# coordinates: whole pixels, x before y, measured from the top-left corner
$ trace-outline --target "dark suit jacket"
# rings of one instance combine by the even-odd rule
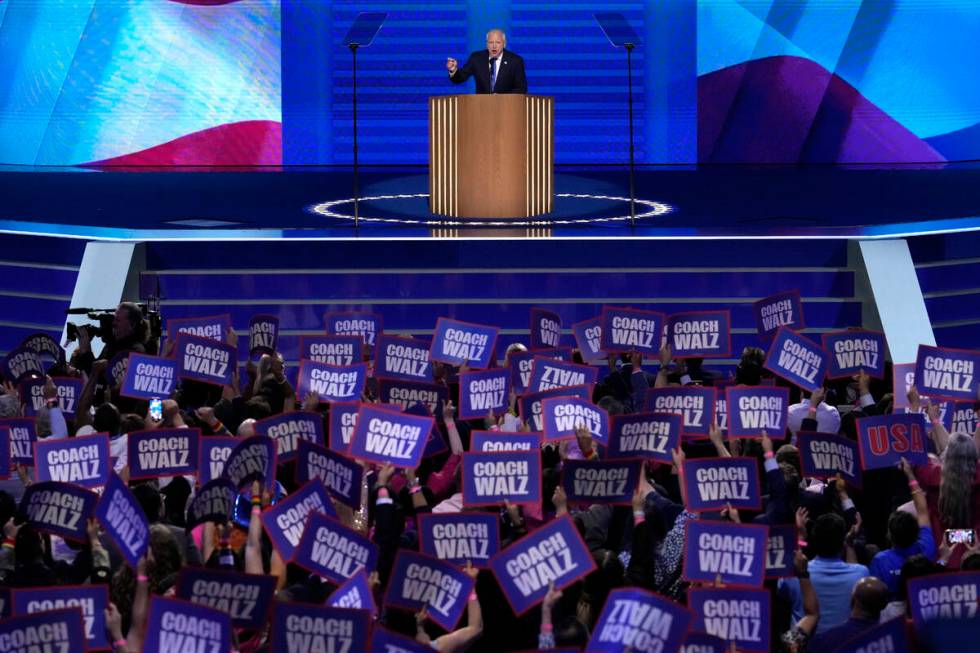
[[[472,76],[475,80],[477,94],[502,93],[515,93],[522,94],[527,93],[527,85],[523,58],[505,49],[502,53],[495,86],[492,92],[490,88],[489,54],[486,49],[472,53],[465,65],[458,67],[455,73],[450,77],[451,81],[458,84],[466,81]]]

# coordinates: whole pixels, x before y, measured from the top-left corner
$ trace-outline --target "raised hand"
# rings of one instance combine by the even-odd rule
[[[456,59],[449,57],[446,63],[447,70],[450,74],[454,74],[458,68],[458,64]]]

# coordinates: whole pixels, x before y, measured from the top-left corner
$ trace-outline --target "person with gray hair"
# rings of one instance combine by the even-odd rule
[[[461,68],[455,58],[447,58],[446,66],[451,81],[456,84],[464,83],[472,76],[475,80],[477,94],[509,93],[522,94],[527,93],[527,83],[523,58],[513,52],[506,50],[506,35],[501,29],[491,29],[486,36],[486,49],[472,53],[465,64]]]

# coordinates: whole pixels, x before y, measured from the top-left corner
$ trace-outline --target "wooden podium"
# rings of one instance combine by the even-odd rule
[[[553,97],[510,94],[432,96],[429,101],[430,153],[430,210],[435,214],[465,218],[513,218],[528,217],[550,212],[553,206]]]

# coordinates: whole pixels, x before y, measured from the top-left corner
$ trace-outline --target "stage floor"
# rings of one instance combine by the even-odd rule
[[[426,167],[365,167],[361,169],[362,198],[360,208],[361,222],[354,229],[351,167],[315,167],[242,170],[220,169],[183,169],[118,171],[0,166],[0,231],[104,239],[343,239],[522,236],[576,238],[874,238],[980,229],[980,162],[936,166],[765,166],[638,167],[636,174],[637,213],[641,216],[634,227],[629,223],[628,193],[628,173],[624,167],[557,166],[555,211],[532,220],[482,225],[445,220],[429,213],[426,196],[428,184]]]

